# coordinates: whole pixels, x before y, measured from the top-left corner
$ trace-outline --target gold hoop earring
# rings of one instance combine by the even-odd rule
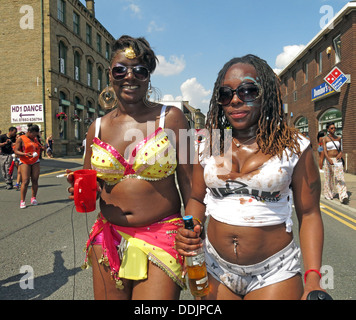
[[[99,96],[98,101],[100,105],[103,109],[112,109],[116,107],[118,103],[118,100],[114,90],[113,87],[106,86],[106,88],[101,92]]]

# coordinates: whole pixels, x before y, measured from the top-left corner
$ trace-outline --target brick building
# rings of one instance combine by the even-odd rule
[[[0,41],[1,66],[0,71],[0,128],[5,132],[12,125],[24,131],[28,122],[35,123],[39,125],[45,137],[52,133],[54,138],[54,155],[73,155],[81,144],[88,127],[95,118],[104,114],[98,103],[98,95],[108,82],[108,72],[111,44],[115,39],[95,17],[94,0],[86,0],[86,7],[78,0],[29,0],[25,1],[13,0],[1,0],[1,19],[3,23]],[[55,116],[60,112],[64,112],[68,116],[66,121],[60,120]]]
[[[350,1],[341,11],[337,13],[332,21],[316,35],[289,65],[284,68],[279,75],[282,83],[282,93],[285,111],[288,115],[288,122],[310,137],[316,156],[317,154],[317,135],[319,131],[325,129],[327,122],[334,121],[337,128],[337,134],[342,135],[343,141],[343,149],[347,172],[356,174],[356,63],[356,57],[354,53],[356,49],[356,1]],[[335,91],[323,80],[332,70],[336,65],[345,75],[349,75],[349,80],[339,90]]]

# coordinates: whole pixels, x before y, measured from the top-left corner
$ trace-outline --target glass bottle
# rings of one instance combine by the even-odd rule
[[[185,257],[187,269],[189,287],[191,292],[193,296],[197,297],[201,297],[207,295],[209,290],[207,271],[205,260],[204,248],[200,248],[196,250],[195,249],[196,255],[192,256],[187,256]],[[185,225],[185,228],[193,231],[194,228],[193,217],[190,215],[182,217]]]

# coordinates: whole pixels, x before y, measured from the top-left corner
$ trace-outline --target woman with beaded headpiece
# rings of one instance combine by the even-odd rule
[[[181,201],[175,181],[176,176],[183,201],[186,205],[190,193],[191,185],[191,165],[186,161],[180,162],[189,155],[188,145],[180,146],[179,129],[188,130],[186,118],[180,109],[151,102],[146,98],[150,88],[150,77],[156,67],[156,57],[146,39],[123,36],[113,44],[110,68],[110,86],[103,91],[99,99],[103,105],[113,110],[95,121],[90,127],[87,135],[84,168],[96,169],[100,192],[100,213],[94,225],[87,244],[88,259],[85,265],[91,264],[93,268],[94,298],[99,299],[178,299],[181,288],[186,287],[182,277],[182,268],[183,260],[174,247],[174,242],[177,230],[182,225],[181,212]],[[67,179],[73,183],[71,174]],[[72,186],[68,192],[74,192]]]

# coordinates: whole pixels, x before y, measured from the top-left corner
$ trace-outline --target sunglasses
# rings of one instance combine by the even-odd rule
[[[223,86],[219,88],[217,101],[221,106],[225,106],[229,104],[232,100],[235,92],[241,101],[246,102],[251,102],[256,100],[261,97],[262,93],[262,89],[259,84],[255,83],[243,83],[234,90],[228,87],[224,86]]]
[[[150,71],[145,67],[140,65],[131,67],[124,66],[124,65],[119,64],[114,67],[111,70],[112,75],[114,79],[118,81],[124,79],[130,69],[134,76],[137,80],[143,81],[147,80],[150,74]]]

